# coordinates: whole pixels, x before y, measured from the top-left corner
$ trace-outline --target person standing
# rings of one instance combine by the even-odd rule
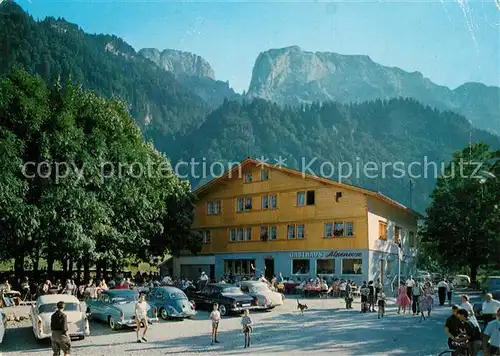
[[[447,297],[449,305],[450,307],[452,304],[452,299],[454,287],[452,282],[450,281],[448,281],[447,286]]]
[[[396,313],[400,314],[402,308],[403,314],[406,312],[406,308],[411,304],[410,300],[406,293],[406,287],[404,282],[401,282],[401,284],[398,290],[398,296],[396,301],[396,305],[398,305],[398,312]]]
[[[360,289],[361,299],[361,313],[365,313],[368,309],[368,303],[369,289],[366,283],[366,281],[364,281]]]
[[[500,308],[496,312],[496,320],[490,321],[484,331],[483,336],[483,347],[485,351],[485,356],[491,356],[500,354]]]
[[[420,297],[422,294],[422,290],[418,282],[415,281],[414,287],[411,288],[407,287],[407,290],[411,290],[412,292],[412,298],[410,298],[412,302],[412,309],[413,315],[417,315],[420,314]]]
[[[452,315],[446,319],[444,331],[448,337],[448,345],[451,350],[456,348],[454,341],[460,341],[459,335],[462,334],[463,325],[457,315],[459,307],[455,305],[452,308]]]
[[[141,343],[142,341],[147,342],[147,340],[145,336],[148,330],[148,317],[147,315],[148,305],[145,299],[145,295],[141,293],[138,301],[135,306],[135,313],[136,329],[137,343]],[[143,325],[144,329],[142,338],[139,337],[139,333],[141,328],[141,324]]]
[[[215,343],[220,343],[217,339],[217,332],[219,324],[221,317],[218,307],[219,307],[217,303],[213,303],[213,309],[210,315],[209,314],[209,318],[212,322],[212,339],[211,343],[212,345]]]
[[[425,306],[427,311],[427,315],[429,318],[434,304],[434,288],[432,282],[429,280],[427,280],[424,285],[423,292],[425,296]]]
[[[369,290],[368,301],[369,306],[368,307],[369,311],[374,312],[375,312],[375,308],[376,298],[375,288],[373,284],[373,281],[370,281],[368,285]]]
[[[51,329],[52,333],[51,337],[51,341],[53,353],[54,356],[60,356],[61,351],[63,352],[64,356],[68,356],[70,354],[71,344],[71,339],[67,334],[68,330],[67,315],[63,312],[65,306],[64,301],[57,302],[57,311],[51,315]]]
[[[446,282],[444,278],[438,283],[437,288],[438,286],[438,292],[439,302],[440,306],[443,306],[445,302],[446,294],[448,288],[448,284]]]
[[[413,294],[412,291],[415,286],[416,282],[412,277],[410,274],[406,282],[407,291],[406,292],[411,302]]]
[[[347,280],[345,286],[345,291],[344,296],[345,294],[346,309],[353,309],[352,305],[353,299],[352,292],[352,288],[349,280]]]
[[[500,309],[500,302],[494,299],[493,300],[492,294],[488,293],[484,295],[484,301],[482,307],[482,312],[484,324],[485,328],[486,327],[490,321],[495,320],[495,316],[497,312],[498,309]]]
[[[252,320],[249,315],[249,310],[245,308],[244,312],[244,316],[242,318],[241,323],[243,327],[243,330],[245,342],[245,348],[250,347],[251,341],[251,334],[253,330],[252,324],[253,326]]]
[[[479,327],[479,324],[476,317],[475,318],[474,310],[472,305],[469,301],[469,297],[466,295],[462,295],[461,298],[462,303],[460,307],[468,312],[468,320],[472,323],[478,327]]]
[[[384,316],[385,312],[386,298],[385,294],[382,289],[377,295],[378,305],[378,320],[379,318]]]

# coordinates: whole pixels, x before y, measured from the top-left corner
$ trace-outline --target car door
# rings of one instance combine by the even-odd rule
[[[103,292],[95,302],[92,312],[93,315],[95,312],[95,317],[100,320],[106,321],[105,317],[107,305],[109,301],[109,296]]]

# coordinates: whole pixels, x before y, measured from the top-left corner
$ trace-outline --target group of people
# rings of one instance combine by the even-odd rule
[[[452,305],[452,315],[446,319],[444,330],[448,340],[448,345],[450,349],[455,350],[462,349],[467,351],[470,356],[476,356],[483,347],[485,356],[492,356],[500,354],[500,302],[492,300],[487,294],[483,307],[487,306],[486,312],[494,311],[494,314],[488,314],[488,318],[484,320],[484,330],[482,330],[474,314],[473,308],[465,294],[461,299],[462,305]],[[495,320],[490,320],[491,315]]]
[[[420,283],[410,275],[406,281],[401,281],[397,293],[396,305],[398,306],[398,314],[402,313],[405,314],[408,307],[408,312],[412,311],[413,315],[419,315],[425,320],[424,312],[426,312],[428,317],[430,316],[434,302],[434,284],[429,280],[425,280],[424,282]]]

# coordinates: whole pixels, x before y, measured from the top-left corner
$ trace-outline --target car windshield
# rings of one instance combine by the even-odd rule
[[[38,309],[40,314],[45,313],[54,313],[57,309],[57,303],[50,303],[48,304],[44,304],[40,305]],[[81,311],[80,304],[76,303],[65,303],[64,310],[64,312],[79,312]]]
[[[239,295],[243,294],[243,293],[239,288],[235,287],[230,287],[228,288],[223,288],[221,292],[222,294]]]
[[[266,292],[270,291],[269,287],[267,285],[263,284],[261,285],[255,285],[251,287],[251,291],[254,292]]]
[[[169,294],[169,298],[173,300],[186,299],[187,299],[186,295],[184,293],[180,292],[174,292]]]
[[[139,294],[137,293],[135,294],[125,294],[114,296],[112,299],[112,303],[115,304],[123,304],[128,303],[135,302],[138,300],[139,296]]]

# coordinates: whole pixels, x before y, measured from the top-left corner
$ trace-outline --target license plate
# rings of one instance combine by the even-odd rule
[[[251,305],[248,303],[245,304],[242,304],[243,307],[247,307]]]

